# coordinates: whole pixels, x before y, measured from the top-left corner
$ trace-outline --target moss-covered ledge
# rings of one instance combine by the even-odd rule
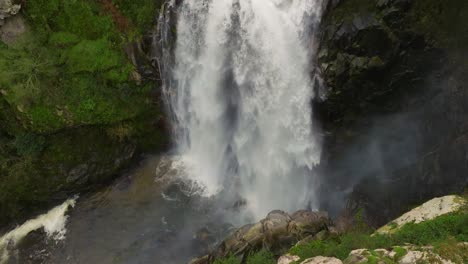
[[[100,1],[82,0],[71,1],[59,0],[11,1],[22,6],[19,13],[6,19],[5,26],[0,28],[0,32],[16,32],[8,41],[0,42],[0,226],[13,221],[19,221],[70,195],[93,188],[110,180],[140,153],[161,151],[167,144],[167,136],[164,128],[158,84],[154,78],[146,78],[138,69],[152,69],[151,61],[142,54],[138,65],[133,64],[124,49],[131,43],[142,42],[146,32],[154,27],[161,1],[145,0],[138,1],[120,0],[104,0]],[[21,30],[17,28],[20,24],[24,26]]]

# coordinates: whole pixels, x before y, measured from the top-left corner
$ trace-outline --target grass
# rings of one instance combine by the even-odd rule
[[[408,244],[416,246],[426,246],[430,245],[434,246],[434,251],[442,257],[446,259],[450,259],[456,263],[468,263],[468,246],[460,244],[460,242],[468,242],[468,208],[465,206],[458,212],[445,215],[418,224],[412,223],[405,224],[393,234],[373,234],[373,231],[359,223],[359,218],[356,228],[347,233],[337,236],[332,236],[322,240],[316,240],[306,244],[298,245],[290,249],[289,254],[298,256],[302,259],[298,263],[306,259],[318,256],[334,257],[343,260],[347,258],[352,250],[359,249],[368,249],[367,264],[381,263],[390,264],[395,264],[407,254],[407,250],[401,246]],[[265,264],[276,263],[273,254],[263,250],[248,257],[246,264]],[[238,258],[231,256],[225,259],[216,260],[215,264],[239,264],[242,262]],[[396,253],[392,258],[381,254],[375,249],[390,249]]]
[[[10,106],[25,131],[37,133],[52,133],[62,129],[81,125],[112,124],[132,119],[153,107],[147,102],[149,84],[138,85],[129,79],[135,68],[126,57],[124,50],[129,33],[119,31],[114,13],[109,12],[100,1],[82,0],[65,1],[57,0],[29,0],[23,11],[32,29],[30,33],[25,35],[11,46],[0,45],[0,85],[3,96]],[[153,13],[158,6],[158,1],[122,1],[117,1],[123,14],[128,14],[137,27],[152,23],[149,13]]]
[[[325,240],[320,240],[314,241],[309,244],[297,246],[291,249],[290,253],[294,255],[298,255],[301,259],[305,259],[316,256],[322,256],[335,257],[342,260],[346,259],[352,250],[364,248],[371,250],[382,248],[394,248],[399,258],[405,253],[403,248],[397,247],[409,243],[417,246],[434,245],[441,245],[441,248],[448,241],[458,241],[456,242],[468,241],[468,214],[465,210],[461,212],[445,215],[432,220],[426,221],[418,224],[410,223],[403,226],[393,234],[389,235],[371,235],[371,232],[367,232],[355,231]]]
[[[276,264],[276,259],[274,255],[272,253],[265,250],[260,251],[252,254],[247,257],[246,264]],[[241,264],[241,260],[234,256],[229,256],[228,258],[215,260],[214,264]]]

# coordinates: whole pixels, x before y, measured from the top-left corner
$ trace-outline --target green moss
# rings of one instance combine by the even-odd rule
[[[32,130],[35,131],[42,132],[58,130],[62,128],[66,125],[65,121],[58,115],[53,110],[50,106],[41,105],[37,105],[31,107],[28,111],[28,116],[30,120],[29,126],[33,128]]]
[[[10,46],[0,42],[0,144],[0,225],[9,220],[32,213],[36,209],[48,204],[57,193],[68,194],[92,183],[101,182],[112,176],[132,154],[136,146],[153,151],[161,147],[164,141],[161,129],[153,124],[159,113],[159,106],[151,103],[149,93],[153,87],[151,83],[135,84],[129,77],[135,68],[126,57],[124,47],[129,38],[128,33],[119,31],[113,18],[100,1],[82,0],[28,0],[21,10],[29,25],[29,32]],[[151,21],[149,13],[158,7],[158,1],[143,1],[145,5],[151,2],[151,6],[140,5],[136,2],[124,0],[119,3],[130,8],[124,12],[132,15],[131,19],[137,27]],[[89,179],[80,179],[80,183],[70,182],[67,176],[76,167],[89,165]],[[111,128],[115,128],[113,133],[106,132]]]
[[[69,127],[86,124],[112,124],[133,118],[145,111],[150,111],[153,106],[147,103],[148,92],[147,85],[138,86],[128,78],[136,68],[128,61],[123,50],[125,36],[118,32],[111,17],[105,14],[100,2],[83,0],[65,1],[30,0],[24,11],[34,30],[12,46],[1,45],[0,50],[0,87],[4,87],[2,93],[11,108],[19,111],[18,116],[23,128],[34,132],[49,133]],[[123,1],[128,4],[132,1]]]
[[[21,134],[16,136],[14,143],[15,148],[17,153],[21,156],[34,156],[41,152],[45,147],[46,143],[45,138],[46,137],[29,133],[28,133],[26,134]]]
[[[48,34],[54,32],[67,32],[72,33],[84,39],[96,39],[116,33],[111,17],[103,14],[99,4],[99,2],[83,0],[64,1],[62,0],[29,0],[25,9],[27,17],[36,31],[42,34]]]
[[[379,258],[375,256],[372,255],[367,257],[367,261],[363,263],[368,264],[377,264],[379,260]]]
[[[138,0],[134,1],[122,0],[112,0],[112,1],[121,13],[126,17],[130,19],[136,31],[136,35],[141,35],[145,31],[151,28],[154,20],[158,18],[157,11],[164,1],[160,0]]]
[[[66,51],[64,55],[66,64],[71,73],[84,72],[99,72],[109,70],[120,66],[121,65],[125,65],[125,60],[122,53],[115,50],[109,49],[109,43],[107,39],[103,38],[96,40],[84,40]]]
[[[50,45],[55,46],[61,48],[68,47],[77,44],[80,40],[80,38],[76,35],[72,33],[68,32],[57,32],[50,35],[49,41]]]
[[[393,246],[393,251],[396,253],[394,257],[396,260],[400,260],[402,258],[407,254],[407,250],[404,248],[399,246],[395,246],[394,248]]]
[[[24,41],[18,43],[13,47],[2,47],[0,54],[0,86],[4,87],[2,91],[3,96],[12,108],[21,112],[16,114],[22,122],[24,128],[36,132],[47,133],[82,124],[111,124],[135,117],[145,111],[149,111],[152,107],[147,101],[149,89],[147,85],[139,86],[127,80],[134,67],[126,61],[122,52],[109,49],[108,40],[103,39],[95,40],[84,40],[67,48],[54,48],[40,45],[37,39],[27,35]],[[54,43],[60,42],[55,39]]]
[[[26,106],[39,97],[41,92],[45,87],[42,87],[42,80],[48,78],[56,78],[58,72],[54,65],[56,60],[52,53],[48,49],[35,45],[36,39],[30,35],[26,35],[17,46],[12,48],[8,47],[0,47],[0,86],[4,90],[3,94],[5,98],[10,104],[17,105]]]

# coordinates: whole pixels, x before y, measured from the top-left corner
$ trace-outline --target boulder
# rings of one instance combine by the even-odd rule
[[[303,264],[342,264],[344,263],[340,260],[336,258],[329,257],[317,256],[318,257],[310,258],[300,263]]]
[[[462,197],[455,195],[451,195],[442,197],[435,198],[425,203],[420,206],[415,208],[377,230],[379,234],[391,233],[399,229],[399,228],[407,223],[412,223],[410,222],[419,223],[425,221],[430,220],[442,215],[455,212],[459,210],[466,202]]]
[[[383,263],[381,264],[389,263],[408,264],[427,263],[431,263],[452,264],[453,262],[449,260],[443,258],[437,254],[433,251],[433,247],[425,247],[407,246],[402,247],[395,247],[392,249],[374,249],[376,250],[361,249],[353,250],[349,255],[344,261],[344,264],[373,263]]]
[[[408,251],[408,253],[397,263],[401,264],[405,264],[426,263],[431,263],[450,264],[454,264],[452,261],[441,258],[441,257],[434,253],[426,251],[427,252],[415,250],[413,251]]]
[[[289,264],[294,263],[299,260],[300,260],[300,257],[288,254],[288,255],[281,256],[278,260],[277,264]]]
[[[313,236],[322,231],[327,230],[332,223],[326,212],[315,212],[303,210],[290,215],[282,211],[275,210],[269,213],[266,218],[254,224],[249,224],[242,227],[237,230],[225,239],[211,255],[192,261],[195,263],[212,263],[215,259],[224,258],[228,256],[233,255],[242,259],[252,252],[258,251],[262,249],[266,249],[277,255],[281,255],[294,245],[299,241],[309,236]]]
[[[321,167],[323,177],[320,197],[322,207],[335,215],[346,205],[342,197],[344,193],[350,193],[348,203],[356,204],[368,224],[378,227],[399,216],[409,207],[435,197],[462,192],[468,184],[466,155],[467,131],[468,123],[466,102],[468,97],[467,80],[466,48],[468,39],[463,32],[467,32],[468,24],[463,22],[468,8],[467,1],[453,0],[443,4],[436,0],[377,0],[373,1],[343,0],[338,5],[330,5],[323,20],[318,61],[327,93],[316,100],[314,116],[320,119],[325,136]],[[363,161],[367,161],[365,165],[357,165]]]
[[[0,0],[0,26],[2,26],[6,18],[16,15],[20,10],[21,8],[21,6],[17,4],[13,4],[11,0]]]

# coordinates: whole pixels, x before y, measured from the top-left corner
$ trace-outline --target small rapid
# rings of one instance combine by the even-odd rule
[[[222,240],[233,226],[223,221],[222,212],[217,209],[216,201],[199,195],[200,191],[196,185],[184,180],[184,176],[180,176],[183,169],[172,163],[176,158],[172,156],[153,156],[142,161],[138,167],[122,175],[111,185],[94,193],[82,194],[78,200],[70,199],[47,213],[29,221],[4,235],[0,240],[1,264],[21,264],[25,263],[36,264],[77,264],[88,263],[111,264],[134,264],[151,263],[172,264],[187,263],[194,257],[205,253]]]
[[[67,231],[66,226],[68,217],[66,214],[67,210],[74,207],[76,203],[76,198],[66,200],[63,204],[62,204],[54,208],[47,213],[39,216],[36,218],[27,221],[13,230],[0,237],[0,264],[5,264],[9,259],[11,254],[10,249],[14,247],[31,232],[43,229],[45,232],[48,238],[58,241],[64,240]]]

